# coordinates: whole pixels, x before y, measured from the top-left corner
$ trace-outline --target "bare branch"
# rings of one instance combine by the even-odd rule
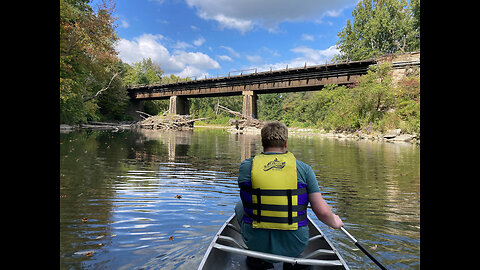
[[[100,90],[93,96],[85,100],[84,102],[86,102],[96,98],[96,97],[109,88],[112,82],[116,76],[120,74],[119,72],[116,72],[112,77],[110,80],[110,81],[106,87],[101,89],[102,90]]]

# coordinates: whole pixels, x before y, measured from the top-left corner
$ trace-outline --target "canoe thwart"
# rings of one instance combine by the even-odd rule
[[[323,235],[319,234],[321,235],[312,236],[314,237],[309,238],[309,242],[317,239],[323,238]]]
[[[242,249],[243,248],[236,248],[215,243],[213,247],[220,250],[227,252],[239,254],[243,255],[262,259],[275,261],[284,262],[292,264],[312,265],[323,266],[343,266],[342,262],[339,260],[327,260],[307,259],[290,257],[284,256],[255,251]]]
[[[303,258],[307,259],[317,257],[315,256],[322,255],[334,255],[336,251],[324,249],[318,249],[304,256]]]
[[[237,227],[232,224],[228,223],[230,224],[227,224],[227,227],[232,229],[237,232],[241,234],[241,232]]]

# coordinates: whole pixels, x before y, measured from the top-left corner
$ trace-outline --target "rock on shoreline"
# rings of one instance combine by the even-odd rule
[[[358,140],[362,139],[367,140],[389,142],[404,142],[420,144],[420,139],[414,134],[402,134],[401,129],[388,130],[385,134],[371,132],[367,133],[360,131],[355,132],[351,133],[343,132],[335,133],[337,132],[326,132],[323,130],[318,131],[311,129],[303,129],[289,128],[289,134],[306,134],[317,135],[323,137],[343,139],[351,139]]]

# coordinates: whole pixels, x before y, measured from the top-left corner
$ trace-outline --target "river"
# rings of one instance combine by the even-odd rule
[[[238,167],[242,160],[262,151],[260,135],[231,134],[221,129],[195,128],[194,131],[173,132],[145,131],[107,131],[81,130],[60,134],[60,269],[196,269],[207,247],[220,226],[234,211],[234,205],[240,199],[237,183]],[[341,217],[348,231],[389,269],[420,269],[420,147],[409,143],[393,143],[325,138],[316,136],[292,135],[288,141],[288,149],[300,160],[312,166],[317,178],[323,196],[334,212]],[[319,221],[309,209],[309,213],[339,251],[352,269],[379,269],[339,230],[333,230]]]

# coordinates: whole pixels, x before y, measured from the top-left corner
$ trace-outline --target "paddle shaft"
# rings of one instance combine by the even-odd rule
[[[340,229],[350,238],[359,249],[363,252],[375,263],[382,269],[385,270],[389,270],[384,266],[360,244],[351,234],[342,227]]]

